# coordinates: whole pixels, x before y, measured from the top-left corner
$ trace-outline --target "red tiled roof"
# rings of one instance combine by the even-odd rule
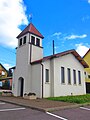
[[[84,58],[88,53],[89,51],[90,53],[90,48],[83,57]]]
[[[18,38],[22,36],[27,33],[31,33],[38,36],[42,38],[44,38],[42,34],[38,31],[32,23],[31,23],[18,35],[17,38]]]
[[[49,56],[45,57],[42,59],[32,62],[31,64],[34,64],[42,62],[50,59],[59,57],[69,54],[73,54],[78,61],[85,67],[83,68],[88,68],[89,66],[87,64],[81,57],[75,50],[69,50],[64,52],[63,52]]]

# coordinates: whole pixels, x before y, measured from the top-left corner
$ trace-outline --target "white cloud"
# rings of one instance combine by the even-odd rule
[[[3,64],[4,67],[8,70],[9,70],[9,68],[13,67],[9,64]]]
[[[90,16],[89,15],[85,15],[87,16],[82,17],[82,21],[85,22],[85,21],[90,19]]]
[[[90,0],[88,0],[89,5],[90,4]]]
[[[23,24],[27,25],[28,23],[27,16],[25,14],[26,8],[23,2],[23,0],[0,0],[0,44],[6,46],[12,47],[12,48],[17,46],[17,38],[16,40],[17,35],[22,31],[19,29],[19,26]]]
[[[61,32],[57,32],[52,35],[53,36],[58,36],[62,34]]]
[[[63,38],[68,40],[80,38],[80,39],[88,37],[87,36],[87,34],[80,35],[76,35],[72,34],[74,35],[70,35]]]
[[[59,39],[61,34],[63,34],[61,32],[57,32],[52,35],[53,36],[57,37],[57,39]]]
[[[89,48],[81,43],[79,44],[74,45],[76,46],[76,50],[82,58],[85,54],[89,49]]]

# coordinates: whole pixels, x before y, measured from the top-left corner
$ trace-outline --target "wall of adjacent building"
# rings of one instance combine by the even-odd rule
[[[6,70],[0,65],[0,79],[5,78],[6,78],[8,74]]]
[[[90,51],[89,51],[84,58],[83,58],[86,63],[88,64],[89,68],[85,68],[85,73],[86,71],[85,76],[85,81],[90,83]]]

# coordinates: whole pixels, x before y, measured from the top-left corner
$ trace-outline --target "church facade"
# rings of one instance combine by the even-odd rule
[[[13,92],[14,96],[24,96],[25,93],[30,93],[28,92],[35,93],[38,98],[49,97],[63,96],[70,95],[79,95],[86,94],[85,80],[84,69],[85,68],[89,67],[88,66],[86,63],[75,50],[70,50],[60,53],[45,57],[43,57],[43,53],[42,40],[44,38],[42,35],[35,27],[31,22],[17,37],[18,39],[18,44],[16,56],[16,67],[14,68],[13,81]]]

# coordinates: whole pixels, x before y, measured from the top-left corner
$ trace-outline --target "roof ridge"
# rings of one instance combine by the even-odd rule
[[[34,64],[42,62],[50,59],[60,57],[71,53],[72,54],[74,55],[77,60],[81,63],[84,68],[87,68],[88,66],[88,65],[76,51],[75,49],[71,49],[73,50],[69,50],[56,54],[44,57],[43,58],[32,62],[31,64]]]

